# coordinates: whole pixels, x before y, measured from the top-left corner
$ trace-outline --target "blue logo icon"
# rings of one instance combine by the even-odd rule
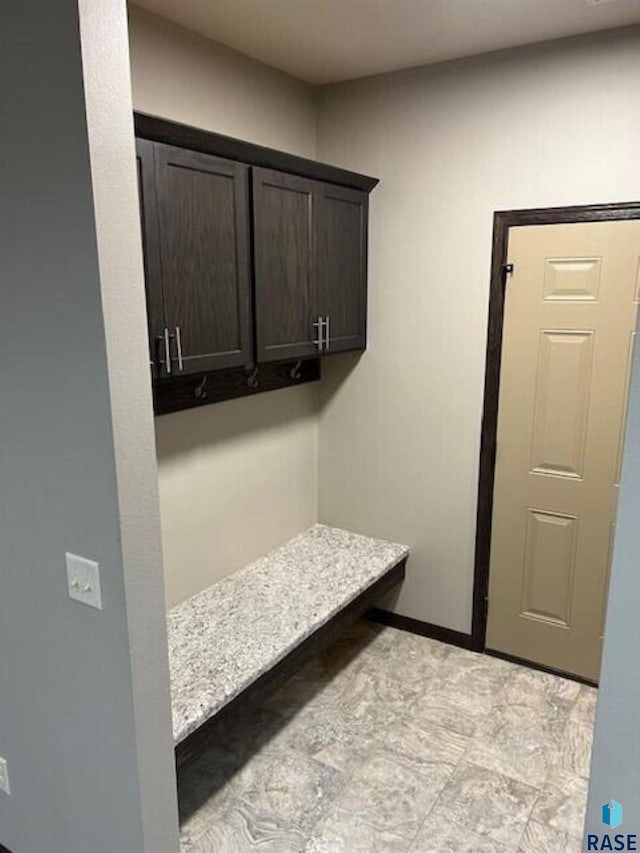
[[[612,799],[610,803],[607,803],[602,806],[602,823],[613,828],[615,828],[622,824],[623,820],[623,808],[621,804]]]

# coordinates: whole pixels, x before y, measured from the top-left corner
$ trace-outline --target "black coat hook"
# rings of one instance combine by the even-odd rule
[[[289,370],[289,375],[292,380],[297,380],[301,379],[302,375],[301,370],[302,364],[302,360],[298,360]]]
[[[247,376],[247,386],[253,389],[259,387],[258,373],[258,369],[256,366]]]
[[[208,379],[209,378],[205,375],[200,383],[194,390],[194,396],[199,399],[206,400],[207,394],[205,387]]]

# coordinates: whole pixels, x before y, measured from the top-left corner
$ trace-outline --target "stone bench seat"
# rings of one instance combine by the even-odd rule
[[[180,764],[180,749],[198,730],[231,705],[237,704],[244,693],[259,682],[265,686],[279,674],[281,683],[288,662],[293,672],[300,662],[303,647],[311,654],[317,651],[403,578],[408,547],[318,524],[280,547],[170,610],[168,614],[168,630],[174,740]]]

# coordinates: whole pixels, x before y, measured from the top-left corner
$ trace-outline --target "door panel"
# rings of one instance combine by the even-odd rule
[[[315,183],[310,180],[269,170],[253,168],[254,231],[254,259],[255,269],[257,360],[264,362],[306,357],[317,354],[317,329],[314,325],[317,315],[317,292],[314,256],[315,249],[313,224]]]
[[[187,150],[156,144],[155,155],[161,273],[166,323],[173,336],[174,372],[179,372],[178,345],[182,350],[182,373],[195,373],[214,369],[251,364],[250,317],[250,283],[248,257],[249,221],[248,190],[248,168],[244,165]]]
[[[317,210],[319,283],[318,288],[319,310],[320,316],[329,320],[328,351],[333,352],[366,348],[366,306],[367,246],[366,242],[368,197],[365,193],[329,185],[319,185]]]
[[[581,478],[582,474],[588,412],[590,397],[590,381],[594,336],[593,332],[542,330],[539,340],[538,369],[534,405],[531,467],[534,472]]]
[[[640,223],[623,221],[520,227],[510,229],[508,258],[515,268],[506,285],[491,550],[487,647],[589,678],[598,678],[612,529],[617,501],[620,448],[625,416],[629,376],[629,342],[636,324],[638,259],[640,255]]]
[[[545,265],[545,276],[544,299],[551,301],[594,301],[598,299],[601,264],[601,258],[548,258]]]
[[[525,555],[521,614],[529,618],[550,622],[568,627],[571,621],[571,599],[575,562],[578,519],[574,516],[570,516],[529,509],[525,543]]]

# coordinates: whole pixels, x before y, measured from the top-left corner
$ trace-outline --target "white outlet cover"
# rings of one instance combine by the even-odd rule
[[[0,758],[0,790],[8,795],[11,793],[9,779],[7,762],[4,758]]]
[[[68,591],[70,598],[102,611],[102,602],[99,567],[98,563],[77,555],[67,552],[65,555],[66,563]]]

